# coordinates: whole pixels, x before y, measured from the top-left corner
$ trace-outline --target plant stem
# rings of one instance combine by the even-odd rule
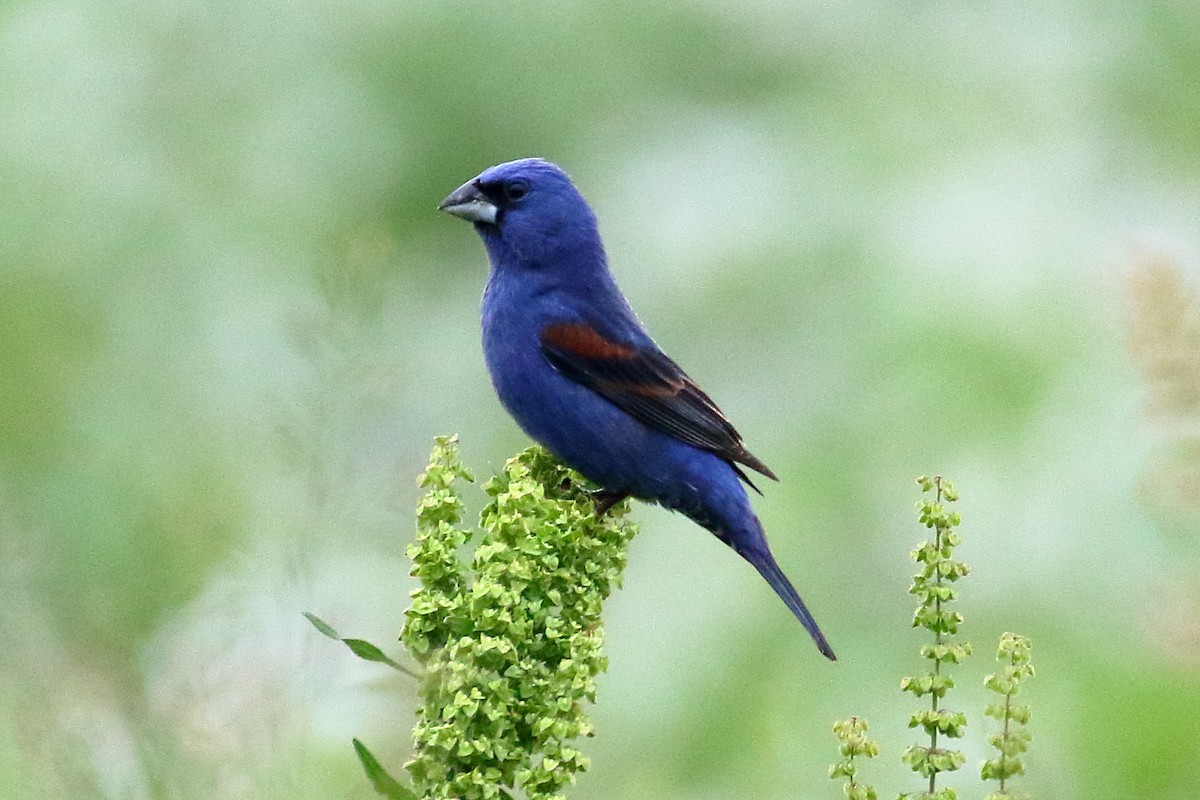
[[[1012,693],[1005,694],[1003,729],[1002,732],[1002,741],[1007,745],[1009,738],[1009,727],[1011,711]],[[1005,794],[1005,789],[1007,774],[1007,747],[1001,748],[1000,765],[1000,772],[999,791],[1001,795]],[[1016,662],[1016,657],[1014,652],[1009,661],[1015,666]]]
[[[935,526],[935,547],[940,554],[942,546],[942,526]],[[935,476],[934,483],[936,488],[935,501],[940,504],[942,499],[941,476]],[[929,778],[929,791],[931,795],[935,792],[937,771],[932,771]],[[931,743],[930,748],[931,754],[936,751],[938,730],[934,727],[930,739]],[[934,712],[938,712],[939,698],[937,692],[931,692],[931,707]],[[941,619],[941,600],[940,595],[935,597],[935,618]],[[940,626],[935,633],[935,644],[940,646],[943,642],[943,634]],[[941,658],[934,658],[934,676],[940,676]],[[940,567],[937,571],[936,583],[939,590],[943,583],[943,576]]]

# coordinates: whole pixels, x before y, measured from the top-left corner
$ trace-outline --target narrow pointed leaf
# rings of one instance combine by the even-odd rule
[[[387,772],[369,750],[357,739],[353,739],[353,746],[367,776],[376,792],[389,800],[421,800],[414,792],[401,784]]]

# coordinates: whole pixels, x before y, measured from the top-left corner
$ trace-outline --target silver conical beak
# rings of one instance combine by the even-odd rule
[[[439,210],[468,221],[478,223],[495,224],[498,210],[497,206],[489,200],[479,187],[477,181],[473,180],[462,185],[447,197],[439,206]]]

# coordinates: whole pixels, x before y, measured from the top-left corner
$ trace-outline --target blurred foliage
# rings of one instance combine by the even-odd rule
[[[886,707],[874,729],[890,732],[906,710],[877,679],[905,670],[904,476],[933,468],[957,475],[979,528],[963,547],[979,595],[963,604],[972,620],[1024,630],[1039,642],[1038,744],[1024,786],[1036,797],[1193,797],[1200,759],[1176,734],[1200,713],[1200,523],[1195,510],[1195,413],[1162,414],[1164,386],[1190,386],[1186,354],[1197,280],[1200,199],[1200,7],[1193,3],[902,4],[376,3],[101,3],[94,0],[26,0],[0,11],[0,636],[0,797],[373,797],[345,743],[360,734],[387,764],[406,759],[415,693],[375,691],[379,674],[316,638],[299,611],[355,621],[374,642],[397,634],[409,582],[399,580],[426,442],[439,430],[458,429],[479,464],[498,464],[526,441],[494,402],[478,350],[476,313],[486,267],[478,242],[433,210],[448,191],[489,164],[534,153],[564,164],[596,207],[616,274],[657,340],[705,386],[784,482],[755,503],[779,557],[838,646],[839,665],[817,664],[793,623],[713,538],[672,514],[638,509],[644,527],[606,621],[610,661],[582,798],[817,797],[828,791],[820,733],[854,707]]]
[[[1151,392],[1148,399],[1155,414],[1170,419],[1178,418],[1187,419],[1200,415],[1200,305],[1195,287],[1191,286],[1177,265],[1160,256],[1146,258],[1132,274],[1130,284],[1132,307],[1130,345],[1133,356],[1143,371]]]

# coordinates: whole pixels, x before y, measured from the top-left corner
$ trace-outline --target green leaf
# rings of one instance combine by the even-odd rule
[[[313,614],[308,612],[302,612],[304,617],[309,621],[318,632],[329,638],[340,641],[341,638],[334,628]]]
[[[386,664],[401,671],[405,671],[402,666],[390,658],[378,647],[362,639],[346,638],[341,640],[352,652],[363,660]]]
[[[390,800],[421,800],[418,796],[411,790],[402,785],[387,772],[369,750],[357,739],[353,739],[353,746],[367,776],[376,792]]]
[[[327,623],[309,612],[302,612],[318,632],[327,637],[343,643],[356,655],[365,660],[387,665],[414,678],[420,678],[418,674],[387,656],[381,649],[365,640],[341,637],[335,629]]]

